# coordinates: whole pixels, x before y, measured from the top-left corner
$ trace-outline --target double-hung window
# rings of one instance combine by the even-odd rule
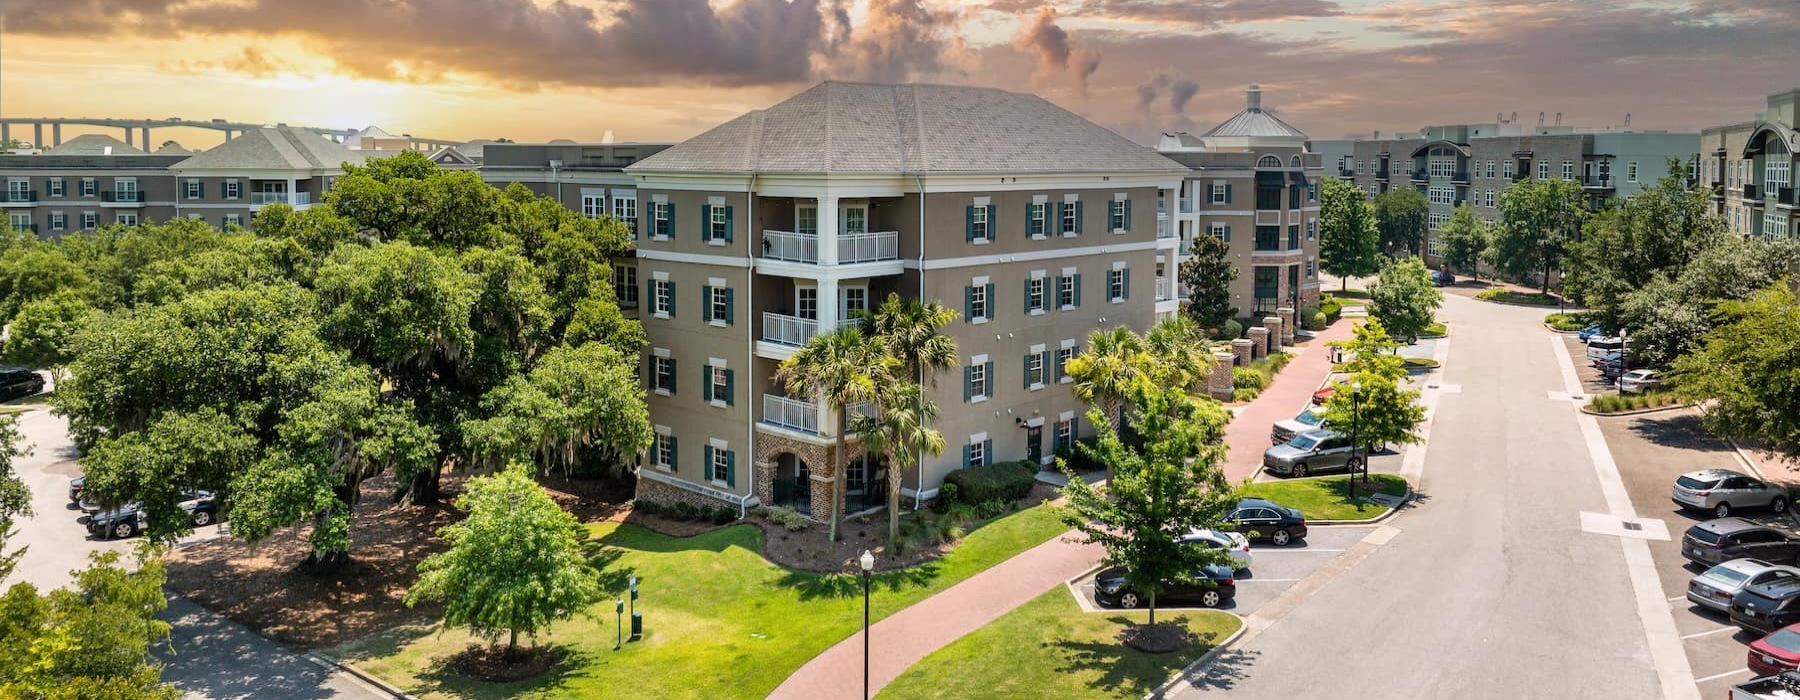
[[[79,196],[83,198],[95,198],[98,194],[98,188],[97,180],[92,177],[83,177],[80,182]],[[198,197],[198,180],[190,180],[196,193],[193,197]]]
[[[651,310],[654,316],[661,318],[672,318],[675,314],[675,286],[672,281],[664,279],[652,279],[651,284]]]
[[[235,200],[240,198],[241,190],[240,180],[232,179],[223,180],[222,187],[222,193],[224,198],[230,200]]]
[[[1561,179],[1566,180],[1575,180],[1575,167],[1573,161],[1566,160],[1561,162]]]
[[[1080,275],[1072,272],[1065,271],[1065,274],[1057,278],[1058,306],[1064,310],[1070,310],[1078,307],[1080,302]]]
[[[709,324],[722,326],[732,324],[734,320],[734,294],[732,289],[725,285],[725,280],[721,278],[712,278],[702,292],[702,297],[704,305],[704,318]]]
[[[1125,268],[1116,268],[1108,271],[1108,290],[1111,303],[1123,303],[1128,297],[1129,270]]]
[[[722,441],[715,441],[707,446],[707,455],[708,479],[718,485],[733,486],[735,482],[735,452],[726,448]]]
[[[637,309],[639,302],[639,296],[637,270],[636,265],[614,262],[613,267],[613,283],[618,305],[622,308],[629,309]]]
[[[98,220],[97,213],[92,211],[86,211],[81,214],[81,219],[82,229],[91,231],[97,228],[98,224]]]
[[[65,181],[61,178],[52,178],[45,181],[47,197],[55,197],[59,198],[65,196]]]
[[[624,224],[628,231],[631,239],[636,240],[637,236],[637,200],[635,195],[622,196],[615,194],[612,201],[613,205],[613,218]]]
[[[1034,239],[1042,239],[1046,237],[1048,231],[1047,210],[1049,206],[1047,202],[1035,202],[1028,205],[1027,228],[1028,236]]]
[[[1510,159],[1503,161],[1503,177],[1509,179],[1513,178],[1515,175],[1515,162]]]
[[[976,324],[985,323],[992,318],[992,308],[994,292],[994,286],[987,277],[976,277],[970,286],[965,287],[965,316],[970,323]]]
[[[1031,347],[1031,352],[1023,356],[1022,361],[1023,377],[1025,388],[1032,391],[1040,390],[1048,383],[1048,368],[1049,354],[1043,345],[1036,345]]]
[[[977,241],[987,241],[992,239],[990,212],[988,206],[972,206],[969,211],[971,217],[969,222],[971,239]]]
[[[1546,160],[1542,160],[1537,162],[1537,173],[1536,177],[1540,180],[1549,179],[1549,162]]]
[[[734,371],[726,367],[715,364],[706,367],[706,380],[703,386],[703,400],[715,406],[726,407],[734,404]]]
[[[1028,314],[1040,314],[1046,311],[1047,295],[1046,278],[1042,276],[1035,276],[1025,281],[1025,294],[1026,298],[1025,309]]]
[[[1209,186],[1209,195],[1210,203],[1216,205],[1229,203],[1230,199],[1230,185],[1227,183],[1214,183]]]
[[[659,425],[653,443],[652,460],[653,466],[665,471],[675,471],[677,456],[677,439]]]
[[[666,202],[653,202],[651,206],[653,213],[653,225],[652,236],[661,240],[669,240],[673,238],[674,226],[674,211],[671,205]]]
[[[991,441],[983,435],[972,436],[969,444],[964,447],[965,459],[965,467],[975,467],[989,464]]]
[[[242,227],[242,219],[240,214],[227,214],[223,216],[222,221],[224,228],[228,229],[233,226]]]
[[[1068,374],[1066,364],[1078,354],[1078,349],[1073,340],[1065,341],[1057,351],[1053,370],[1059,383],[1068,383],[1073,380]]]
[[[184,181],[184,198],[190,200],[203,198],[203,187],[201,179],[190,178]],[[84,180],[84,190],[87,183]]]
[[[1638,182],[1638,164],[1635,160],[1627,163],[1627,182],[1634,183]]]
[[[976,403],[985,401],[992,395],[990,383],[993,373],[993,363],[989,360],[987,355],[977,355],[972,358],[968,365],[964,367],[965,391],[965,403]]]
[[[1114,199],[1109,206],[1109,229],[1115,233],[1123,233],[1127,231],[1129,226],[1128,219],[1128,200]]]
[[[732,206],[717,204],[703,206],[703,219],[706,223],[706,239],[709,244],[716,245],[723,245],[732,241]]]
[[[1081,221],[1082,209],[1080,200],[1066,200],[1060,205],[1059,230],[1063,236],[1077,236],[1081,231]]]
[[[606,214],[606,198],[604,192],[583,192],[581,196],[581,210],[583,215],[589,218],[598,218]]]
[[[676,371],[676,359],[663,355],[652,355],[651,359],[652,381],[652,389],[657,393],[664,395],[672,395],[676,393],[677,376]]]
[[[1058,451],[1072,450],[1074,445],[1074,423],[1075,419],[1072,415],[1056,422],[1054,430],[1054,449]]]
[[[51,231],[61,231],[65,230],[67,225],[65,213],[60,211],[54,211],[49,213],[48,223]]]

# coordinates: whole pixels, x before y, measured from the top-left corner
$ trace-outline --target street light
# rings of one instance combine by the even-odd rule
[[[864,669],[863,699],[868,700],[869,696],[869,629],[870,607],[870,592],[872,572],[874,565],[874,557],[869,550],[865,550],[859,558],[864,590],[864,623],[863,627],[864,651]]]
[[[1350,385],[1350,395],[1353,409],[1352,426],[1352,459],[1356,460],[1361,453],[1360,428],[1360,381],[1353,381]],[[1356,469],[1354,465],[1349,471],[1348,494],[1351,501],[1356,501]],[[1366,472],[1366,462],[1362,465]]]

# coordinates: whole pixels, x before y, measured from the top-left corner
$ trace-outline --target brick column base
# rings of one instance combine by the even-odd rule
[[[1296,313],[1294,308],[1285,307],[1277,309],[1277,313],[1281,320],[1282,326],[1281,342],[1285,346],[1294,344],[1295,338],[1295,332],[1297,328]]]
[[[1249,338],[1252,342],[1253,359],[1261,359],[1267,355],[1270,346],[1269,339],[1269,329],[1265,327],[1254,327],[1248,330]]]
[[[1262,319],[1263,327],[1268,330],[1268,350],[1271,354],[1282,350],[1283,323],[1281,317],[1271,316]]]
[[[1233,366],[1237,356],[1236,353],[1216,352],[1212,354],[1213,362],[1207,385],[1208,393],[1213,397],[1222,401],[1231,399],[1233,392]]]
[[[1231,349],[1235,357],[1235,364],[1238,366],[1248,366],[1254,358],[1254,351],[1255,341],[1247,338],[1239,338],[1231,341]]]

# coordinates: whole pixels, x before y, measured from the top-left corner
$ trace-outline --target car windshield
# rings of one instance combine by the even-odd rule
[[[1800,594],[1800,578],[1788,578],[1762,583],[1754,586],[1757,593],[1776,599],[1784,599]]]
[[[1309,410],[1305,410],[1296,416],[1295,420],[1306,425],[1318,425],[1323,421],[1323,417],[1322,413]]]
[[[1717,481],[1713,480],[1704,481],[1690,476],[1683,475],[1677,481],[1677,485],[1687,489],[1696,490],[1700,490],[1709,488]]]
[[[1688,530],[1687,535],[1702,543],[1710,545],[1716,545],[1723,539],[1719,533],[1697,526]]]
[[[1741,583],[1748,578],[1748,574],[1744,572],[1728,566],[1721,565],[1714,567],[1703,574],[1705,577],[1733,585]]]
[[[1769,645],[1793,653],[1800,653],[1800,634],[1788,628],[1783,628],[1771,634],[1762,641]]]
[[[1308,435],[1301,435],[1292,439],[1287,445],[1302,450],[1313,450],[1319,442],[1318,438]]]

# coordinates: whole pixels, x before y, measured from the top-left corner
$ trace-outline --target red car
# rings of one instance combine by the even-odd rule
[[[1759,676],[1774,675],[1800,667],[1800,623],[1778,629],[1772,633],[1752,643],[1749,648],[1747,660],[1749,669]]]
[[[1312,403],[1316,405],[1324,405],[1334,393],[1334,387],[1329,386],[1324,388],[1320,389],[1313,393],[1312,398]]]

